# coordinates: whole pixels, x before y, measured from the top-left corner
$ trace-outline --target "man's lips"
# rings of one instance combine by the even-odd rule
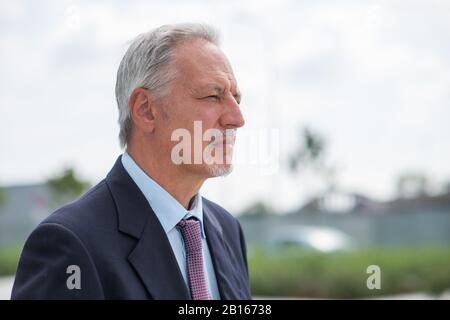
[[[232,138],[224,140],[223,139],[211,141],[210,145],[216,146],[220,146],[220,145],[233,147],[234,145],[235,139],[230,139]]]

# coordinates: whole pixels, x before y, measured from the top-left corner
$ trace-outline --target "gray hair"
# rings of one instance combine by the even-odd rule
[[[120,129],[119,135],[120,147],[125,148],[128,142],[132,127],[132,121],[128,104],[130,96],[135,89],[140,87],[148,89],[158,98],[162,98],[167,92],[168,83],[174,79],[175,75],[175,71],[171,64],[172,53],[176,45],[183,41],[193,39],[203,39],[214,44],[219,45],[219,36],[215,29],[208,25],[196,23],[177,24],[165,25],[141,34],[134,39],[123,57],[118,70],[115,91],[119,113],[119,117],[118,121]]]

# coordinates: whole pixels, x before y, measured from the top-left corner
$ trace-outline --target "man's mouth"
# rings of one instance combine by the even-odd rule
[[[227,139],[213,137],[210,143],[210,145],[218,146],[222,145],[225,146],[232,147],[234,146],[235,138],[233,137],[225,138]]]

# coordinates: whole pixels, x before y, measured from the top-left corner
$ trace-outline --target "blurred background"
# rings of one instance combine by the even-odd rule
[[[201,193],[226,208],[240,220],[247,239],[252,290],[255,297],[308,298],[353,298],[396,297],[448,299],[450,286],[450,43],[450,3],[444,0],[382,1],[248,1],[201,0],[185,1],[0,1],[0,299],[8,299],[21,249],[31,230],[57,207],[76,198],[105,176],[121,152],[118,142],[117,110],[114,93],[116,71],[130,40],[138,34],[163,24],[190,21],[210,23],[221,32],[223,50],[230,60],[243,95],[242,109],[247,125],[238,134],[235,169],[229,177],[208,180]],[[372,265],[380,266],[381,275],[380,288],[370,289],[366,280],[372,275],[367,268]]]

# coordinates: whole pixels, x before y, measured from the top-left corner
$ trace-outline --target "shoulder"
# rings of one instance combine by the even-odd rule
[[[109,237],[115,225],[115,215],[114,204],[106,184],[103,180],[78,199],[60,208],[51,214],[35,228],[28,238],[24,246],[16,274],[12,295],[12,299],[49,299],[101,298],[103,295],[96,264],[97,253],[104,251],[105,242],[109,243],[114,241],[100,241]],[[77,266],[83,273],[81,286],[84,290],[68,290],[66,284],[67,273],[66,269],[73,265]]]
[[[207,199],[203,197],[203,205],[208,211],[212,217],[210,218],[217,220],[218,223],[223,231],[227,234],[233,239],[238,239],[242,237],[242,230],[239,221],[228,211],[216,203]]]
[[[67,204],[50,214],[46,219],[42,221],[40,225],[49,224],[57,224],[62,226],[81,236],[84,233],[93,228],[101,223],[103,225],[109,222],[115,222],[112,215],[115,211],[114,202],[104,179],[76,200]]]
[[[237,219],[228,211],[216,203],[203,197],[202,198],[203,202],[203,206],[210,210],[214,215],[216,219],[220,220],[220,222],[230,223],[234,225],[239,224]]]
[[[63,206],[52,213],[38,225],[34,231],[35,234],[41,234],[45,237],[50,237],[51,233],[59,234],[62,238],[64,236],[76,239],[83,245],[84,249],[92,254],[96,253],[101,254],[109,244],[117,241],[118,220],[114,201],[109,191],[108,184],[103,180],[88,191],[78,199]],[[34,239],[31,236],[29,240]]]
[[[11,296],[12,299],[72,299],[103,298],[103,292],[95,262],[92,249],[97,242],[95,238],[98,228],[95,224],[95,217],[98,213],[97,207],[103,205],[105,194],[103,190],[103,184],[99,184],[79,199],[60,208],[39,224],[29,236],[22,251]],[[73,272],[72,267],[82,271],[83,275],[80,286],[84,290],[72,290],[67,283],[68,273]]]

